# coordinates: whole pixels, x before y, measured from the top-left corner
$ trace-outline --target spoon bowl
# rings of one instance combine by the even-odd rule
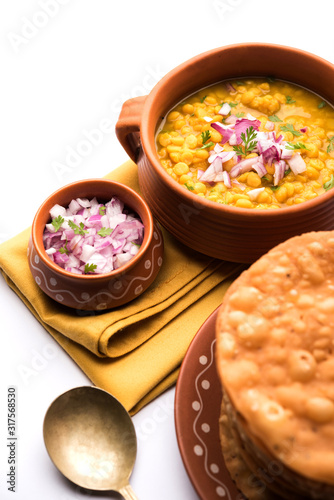
[[[72,389],[64,393],[55,399],[48,409],[44,419],[43,432],[46,448],[53,463],[63,475],[74,483],[84,488],[103,491],[111,490],[120,492],[126,500],[137,500],[129,484],[129,480],[135,461],[137,449],[137,440],[133,423],[128,413],[118,400],[104,390],[91,386],[85,386]]]

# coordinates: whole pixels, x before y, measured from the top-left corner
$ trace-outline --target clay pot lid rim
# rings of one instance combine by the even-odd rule
[[[63,186],[52,193],[44,200],[38,209],[33,220],[31,232],[32,243],[38,256],[49,269],[62,276],[80,282],[87,281],[102,281],[112,279],[125,274],[133,268],[145,255],[153,236],[154,223],[152,214],[145,200],[138,193],[128,186],[119,182],[110,179],[96,178],[91,178],[75,181]],[[59,266],[48,257],[41,239],[41,246],[38,241],[43,233],[41,226],[37,226],[38,219],[45,212],[45,205],[54,198],[57,198],[58,194],[65,190],[70,190],[76,186],[88,185],[93,182],[96,182],[102,185],[116,186],[120,189],[127,191],[134,200],[139,203],[144,211],[149,224],[144,224],[141,217],[140,218],[144,225],[144,235],[143,242],[138,252],[130,261],[118,268],[113,270],[108,273],[90,274],[77,274],[67,271]],[[132,209],[138,214],[137,209]]]
[[[330,190],[311,200],[289,207],[285,207],[275,210],[257,210],[231,206],[222,204],[197,196],[184,188],[167,174],[161,165],[157,154],[154,142],[155,138],[155,132],[153,139],[150,132],[152,120],[150,119],[155,99],[160,95],[166,92],[170,80],[179,74],[179,72],[184,71],[191,65],[196,64],[207,57],[213,57],[218,54],[228,50],[234,50],[258,48],[258,49],[265,48],[283,51],[287,53],[293,53],[321,63],[331,69],[334,76],[334,65],[322,57],[312,53],[295,47],[269,43],[255,42],[242,42],[223,46],[209,50],[194,56],[180,64],[170,71],[158,82],[145,99],[142,112],[140,133],[142,138],[141,145],[151,165],[154,169],[157,175],[162,177],[165,183],[196,208],[204,207],[209,210],[240,217],[264,219],[274,217],[279,218],[284,217],[289,214],[299,214],[308,212],[328,201],[334,196],[334,189]],[[155,130],[157,124],[154,124]]]

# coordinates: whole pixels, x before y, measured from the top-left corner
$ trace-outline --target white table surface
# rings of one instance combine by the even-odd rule
[[[121,104],[130,97],[147,94],[157,81],[175,66],[197,54],[222,45],[245,41],[262,41],[294,46],[317,54],[334,63],[333,0],[281,0],[277,2],[261,0],[171,0],[164,2],[149,0],[116,1],[112,0],[16,0],[1,2],[0,17],[1,90],[0,95],[0,241],[4,241],[29,226],[38,207],[49,194],[64,184],[83,178],[101,177],[125,161],[127,156],[117,141],[114,130]],[[120,498],[116,495],[88,493],[64,480],[49,460],[42,438],[43,419],[49,403],[61,393],[73,387],[90,383],[86,376],[49,335],[1,278],[0,287],[1,348],[0,359],[0,498],[23,500],[62,500],[92,498]],[[138,439],[138,455],[131,483],[140,500],[197,500],[197,496],[183,466],[176,441],[173,412],[175,392],[172,388],[134,416]],[[7,388],[13,385],[17,387],[17,406],[16,493],[7,490],[6,476],[9,470],[7,440]],[[87,133],[100,126],[103,121],[111,127],[103,133],[103,139],[84,155],[77,156],[75,164],[66,172],[59,174],[59,165],[64,164],[68,153],[76,149]]]

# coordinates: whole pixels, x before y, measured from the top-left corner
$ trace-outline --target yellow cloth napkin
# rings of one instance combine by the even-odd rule
[[[235,276],[242,270],[244,266],[213,259],[191,250],[174,239],[167,231],[163,230],[165,246],[164,262],[156,279],[146,292],[135,300],[121,307],[101,313],[82,313],[57,303],[42,292],[33,279],[28,266],[27,248],[30,232],[29,228],[0,246],[0,269],[9,286],[15,291],[38,320],[80,367],[95,385],[108,391],[121,401],[128,411],[134,413],[176,381],[179,367],[190,343],[200,326],[221,302],[225,292]],[[129,161],[105,177],[124,183],[139,192],[137,165]]]

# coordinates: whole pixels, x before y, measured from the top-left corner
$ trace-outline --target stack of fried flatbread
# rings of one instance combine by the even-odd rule
[[[292,238],[274,248],[256,262],[235,281],[226,294],[217,318],[217,367],[224,395],[220,421],[221,444],[226,464],[241,491],[251,500],[298,499],[332,500],[334,496],[334,232],[313,232]]]

